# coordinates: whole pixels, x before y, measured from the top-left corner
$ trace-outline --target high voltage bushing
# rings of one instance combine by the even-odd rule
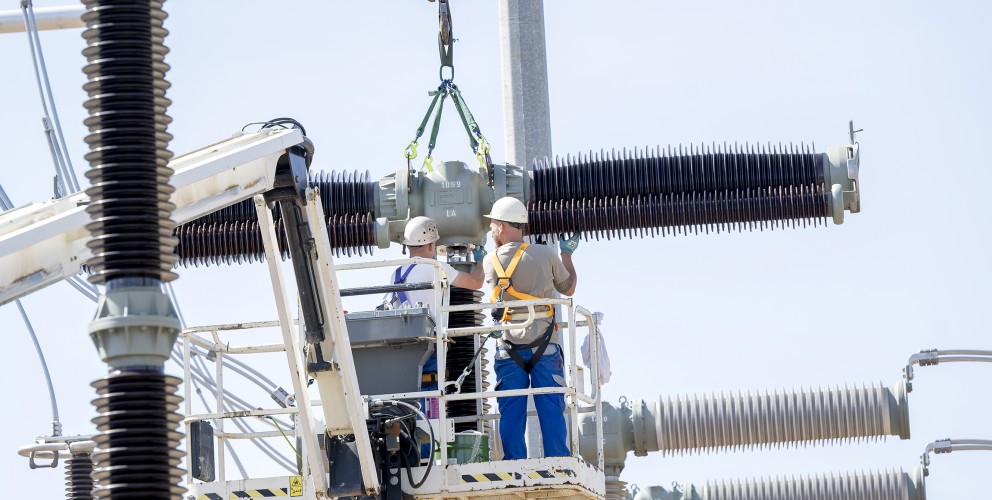
[[[168,141],[166,109],[171,102],[165,97],[166,81],[164,13],[161,0],[83,0],[86,10],[82,17],[87,27],[82,35],[86,41],[86,100],[89,153],[89,205],[92,258],[87,265],[92,283],[107,284],[89,329],[100,356],[109,366],[110,376],[93,383],[97,390],[93,463],[93,498],[178,498],[182,493],[178,425],[182,418],[177,414],[179,397],[175,395],[179,379],[164,375],[164,362],[168,359],[181,325],[161,285],[176,278],[172,270],[175,263],[171,195]]]
[[[804,478],[778,478],[708,482],[704,486],[686,485],[668,490],[662,487],[647,488],[635,495],[634,500],[846,500],[926,500],[925,484],[922,469],[918,469],[911,474],[900,471],[887,471],[824,475]]]
[[[707,397],[691,397],[661,398],[652,404],[638,399],[631,403],[633,422],[633,450],[639,457],[653,451],[668,453],[714,449],[718,450],[816,442],[877,438],[894,435],[907,440],[910,436],[908,408],[904,383],[900,382],[893,390],[879,385],[769,393],[714,395]]]
[[[603,152],[535,162],[529,204],[531,234],[552,236],[563,233],[579,233],[587,238],[636,237],[676,234],[816,225],[830,217],[837,224],[843,223],[844,209],[857,213],[860,209],[858,186],[859,155],[857,144],[832,148],[825,154],[817,154],[808,146],[704,146],[697,147]]]
[[[650,452],[679,453],[714,449],[718,451],[817,442],[876,438],[893,435],[907,440],[910,435],[905,385],[901,382],[893,390],[880,386],[810,390],[789,392],[661,398],[656,402],[636,400],[617,408],[604,402],[603,436],[604,454],[607,465],[622,466],[628,451],[633,451],[636,456],[643,456]],[[580,415],[580,453],[588,461],[596,460],[595,417],[591,412]]]
[[[811,146],[706,146],[599,153],[535,163],[532,172],[510,165],[494,165],[492,187],[484,173],[458,161],[444,162],[430,172],[399,170],[373,182],[367,172],[311,174],[310,187],[321,191],[331,243],[338,255],[361,255],[401,240],[407,219],[421,215],[434,219],[440,231],[439,245],[479,245],[485,242],[487,227],[486,215],[495,200],[510,195],[529,205],[529,235],[556,238],[557,234],[578,233],[588,239],[619,238],[825,225],[829,219],[842,224],[845,211],[860,212],[860,196],[858,188],[859,154],[857,144],[830,148],[827,153],[816,153]],[[181,265],[261,261],[262,247],[254,208],[248,200],[185,224],[176,230]],[[274,214],[277,226],[282,222],[277,210]]]

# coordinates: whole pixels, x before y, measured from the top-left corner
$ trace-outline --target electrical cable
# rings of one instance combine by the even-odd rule
[[[55,395],[54,388],[45,357],[32,325],[22,305],[20,300],[16,300],[15,303],[19,311],[38,354],[47,384],[53,417],[52,424],[52,436],[61,436],[61,425],[58,410],[57,400]]]
[[[278,423],[272,416],[267,417],[272,420],[275,424],[279,432],[296,455],[298,457],[302,460],[303,458],[299,452],[289,439]]]
[[[405,407],[413,411],[427,424],[430,434],[433,450],[435,446],[439,447],[440,445],[437,441],[433,432],[433,429],[424,413],[418,407],[402,401],[391,400],[389,401],[379,401],[378,403],[384,406],[389,405],[396,405]],[[406,461],[405,455],[401,454],[400,457],[405,463],[409,482],[412,488],[420,488],[425,482],[432,470],[432,466],[434,461],[433,457],[430,457],[427,467],[423,476],[419,482],[415,482],[412,477],[411,467]]]
[[[56,170],[63,170],[64,181],[70,193],[78,192],[80,188],[66,146],[47,71],[31,0],[23,0],[22,7],[26,32],[28,36],[36,79],[45,117],[53,126],[57,139],[51,136],[51,140],[56,142],[59,148],[54,148],[60,160],[56,161]],[[49,103],[51,108],[51,115],[49,115]]]
[[[185,329],[187,324],[185,320],[180,307],[179,302],[174,290],[172,282],[170,282],[165,285],[165,290],[170,297],[172,301],[173,306],[175,309],[180,320],[181,327]]]
[[[251,442],[277,464],[281,466],[290,472],[299,472],[293,462],[288,458],[283,455],[270,444],[263,439],[259,438],[250,438]],[[254,428],[246,422],[242,422],[240,418],[232,419],[232,423],[243,433],[251,433],[255,432]],[[232,407],[225,407],[225,411],[231,411]],[[264,421],[265,419],[259,419]]]
[[[0,207],[4,212],[13,208],[13,204],[12,202],[3,188],[0,184]]]
[[[99,296],[97,295],[82,283],[85,283],[77,277],[79,276],[72,276],[66,280],[68,284],[84,295],[87,298],[96,303],[99,299]]]

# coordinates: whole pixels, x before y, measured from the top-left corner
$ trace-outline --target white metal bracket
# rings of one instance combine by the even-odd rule
[[[79,273],[82,265],[93,256],[86,243],[92,238],[89,231],[90,216],[85,210],[90,198],[82,192],[68,197],[20,207],[0,214],[0,304],[6,303]],[[304,142],[302,132],[295,130],[271,130],[255,133],[240,133],[231,138],[175,158],[168,165],[175,171],[170,182],[176,189],[169,200],[176,206],[171,218],[181,224],[271,189],[278,160],[288,147]]]

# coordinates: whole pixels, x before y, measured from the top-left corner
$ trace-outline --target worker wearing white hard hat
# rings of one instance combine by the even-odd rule
[[[491,219],[490,227],[497,251],[483,261],[486,281],[493,287],[492,302],[552,298],[555,292],[570,296],[575,292],[577,279],[571,256],[579,244],[578,235],[560,239],[561,256],[549,245],[524,243],[523,237],[528,215],[523,202],[511,197],[505,197],[496,201],[487,217]],[[528,327],[504,330],[496,354],[497,391],[564,386],[564,360],[557,331],[554,307],[538,307],[538,317]],[[563,393],[534,395],[546,457],[571,455],[567,446],[564,414],[565,404]],[[500,415],[500,432],[505,460],[527,458],[525,435],[527,398],[523,396],[497,398]],[[494,319],[504,324],[524,321],[528,315],[525,308],[495,310]]]
[[[434,221],[427,217],[419,216],[410,220],[405,227],[403,243],[407,247],[410,257],[436,259],[437,252],[436,243],[440,237],[438,229]],[[393,308],[427,306],[432,317],[436,317],[435,293],[433,289],[392,293],[391,304]],[[392,277],[392,284],[433,282],[434,277],[434,266],[413,263],[397,268]],[[477,265],[471,273],[460,272],[446,262],[439,262],[449,282],[453,286],[471,289],[480,289],[483,284],[483,273],[481,265]],[[423,364],[420,387],[422,391],[436,390],[438,386],[436,353],[432,353]],[[421,400],[421,405],[429,418],[436,418],[437,406],[436,397],[428,400]],[[472,251],[477,262],[485,256],[485,248],[479,247]],[[421,451],[422,458],[430,458],[432,444],[424,444]]]
[[[407,247],[410,257],[419,257],[436,260],[436,243],[440,237],[438,229],[434,221],[428,217],[418,216],[410,220],[405,226],[403,244]],[[434,270],[432,266],[412,264],[398,267],[394,273],[393,284],[432,282]],[[449,282],[453,286],[472,289],[480,289],[483,284],[483,274],[480,265],[471,273],[460,272],[445,262],[440,262]],[[405,303],[411,306],[422,305],[428,307],[432,315],[436,315],[436,307],[433,290],[417,290],[405,292],[395,292],[392,299],[394,309],[400,307]],[[476,251],[481,259],[485,251],[480,246]]]

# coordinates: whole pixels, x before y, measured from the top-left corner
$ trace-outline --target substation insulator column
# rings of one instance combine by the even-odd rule
[[[172,212],[169,159],[168,106],[164,39],[167,33],[162,24],[166,17],[161,0],[82,0],[87,10],[83,15],[87,82],[83,87],[87,94],[88,159],[89,205],[92,259],[87,264],[93,284],[106,284],[106,293],[99,299],[96,316],[88,328],[102,360],[108,364],[109,376],[92,383],[97,391],[93,462],[94,498],[180,498],[185,489],[179,485],[182,471],[178,467],[181,459],[177,387],[181,380],[164,374],[164,366],[180,330],[179,317],[161,286],[177,277],[171,270],[175,263]]]
[[[893,435],[907,440],[910,435],[905,385],[901,382],[892,389],[881,386],[809,390],[802,391],[693,397],[660,398],[656,403],[636,399],[617,408],[607,403],[603,405],[603,443],[606,466],[623,468],[628,452],[633,451],[635,456],[644,456],[651,452],[670,454],[714,449],[719,451],[815,442],[870,439]],[[596,461],[595,417],[594,413],[582,413],[580,417],[580,453],[586,461]]]
[[[859,147],[854,144],[829,149],[827,153],[815,153],[811,146],[801,145],[776,146],[724,145],[657,148],[592,153],[534,162],[529,201],[530,234],[554,237],[559,234],[580,233],[586,240],[769,229],[825,224],[828,219],[839,225],[843,222],[845,211],[860,212],[859,173]]]
[[[636,400],[631,402],[632,422],[632,449],[638,457],[657,451],[667,454],[701,451],[705,449],[728,450],[786,444],[874,439],[891,435],[906,439],[910,437],[907,397],[904,384],[900,382],[893,390],[880,385],[768,393],[712,395],[708,397],[685,396],[662,398],[655,402]]]
[[[657,486],[644,489],[635,496],[635,500],[853,500],[926,500],[924,476],[921,468],[910,474],[900,471],[888,471],[834,474],[801,478],[772,478],[707,482],[705,486],[685,485],[670,490]]]
[[[459,376],[468,364],[474,362],[476,348],[473,335],[455,338],[448,345],[447,368],[449,381]],[[487,399],[477,400],[468,399],[463,401],[453,401],[448,403],[447,412],[449,418],[488,414],[491,404]],[[489,374],[488,363],[485,357],[486,352],[484,348],[481,355],[482,378],[474,368],[462,384],[462,392],[480,392],[488,390],[490,384],[486,379]],[[448,328],[465,328],[481,326],[486,316],[478,311],[456,311],[448,313]],[[455,248],[449,246],[446,250],[449,263],[460,272],[471,273],[473,268],[481,263],[470,262],[467,247],[462,246]],[[450,305],[457,306],[482,303],[482,291],[452,286],[450,290]],[[456,422],[454,432],[475,431],[483,431],[489,428],[480,429],[477,422]]]

